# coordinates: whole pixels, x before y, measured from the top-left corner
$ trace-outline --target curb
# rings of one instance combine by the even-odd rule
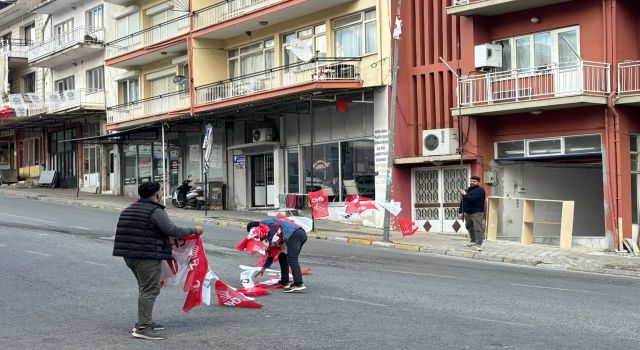
[[[336,232],[326,229],[309,233],[308,237],[320,240],[332,241],[406,251],[421,252],[427,254],[457,257],[482,261],[503,263],[515,265],[534,267],[547,270],[596,273],[605,275],[640,278],[640,271],[634,271],[626,269],[614,269],[601,267],[552,265],[547,264],[540,260],[535,259],[493,256],[482,252],[454,249],[449,249],[402,243],[386,242],[356,237],[333,236],[327,232]],[[14,193],[8,193],[9,197],[37,200],[45,202],[118,211],[122,211],[126,206],[90,203],[85,203],[78,200],[57,199],[32,195],[22,195]],[[172,217],[180,220],[211,224],[224,227],[244,229],[246,224],[247,220],[229,219],[218,219],[177,214],[172,213]]]

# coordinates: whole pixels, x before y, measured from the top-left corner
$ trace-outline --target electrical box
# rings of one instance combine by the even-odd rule
[[[495,171],[488,171],[484,173],[484,182],[485,184],[493,186],[498,184],[497,179],[497,175]]]
[[[493,44],[485,43],[487,44],[476,45],[474,50],[475,68],[502,68],[502,46],[498,44]]]

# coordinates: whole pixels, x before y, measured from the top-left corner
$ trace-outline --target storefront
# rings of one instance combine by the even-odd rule
[[[10,182],[16,182],[17,180],[18,174],[15,161],[16,146],[15,139],[15,132],[12,130],[0,130],[0,179],[3,183]]]

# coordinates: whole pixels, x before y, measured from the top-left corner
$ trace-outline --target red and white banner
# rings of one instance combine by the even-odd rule
[[[198,235],[189,264],[189,269],[184,286],[184,291],[188,294],[184,304],[183,309],[184,312],[188,312],[194,307],[199,306],[202,302],[203,287],[205,282],[205,278],[209,270],[208,264],[202,244],[202,239]]]
[[[371,198],[363,197],[356,195],[348,195],[345,201],[345,216],[351,218],[356,218],[361,214],[368,210],[378,210],[375,204]]]
[[[408,236],[412,235],[416,233],[418,229],[418,227],[416,223],[410,220],[398,220],[398,223],[400,227],[403,236]]]
[[[329,216],[328,205],[329,202],[327,194],[322,190],[317,191],[308,193],[312,211],[312,217],[315,219]]]
[[[241,293],[228,286],[218,279],[215,283],[215,290],[218,300],[218,304],[235,307],[254,308],[260,308],[264,306],[253,301]]]

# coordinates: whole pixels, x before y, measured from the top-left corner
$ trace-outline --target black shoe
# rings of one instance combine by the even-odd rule
[[[297,285],[293,284],[283,289],[283,292],[286,293],[301,292],[305,290],[306,288],[303,284]]]
[[[132,337],[141,339],[154,340],[163,340],[167,338],[154,331],[151,327],[139,328],[136,327],[134,331],[132,333]]]
[[[153,324],[152,322],[152,330],[155,332],[162,330],[164,330],[166,327],[164,325],[158,324],[154,322]],[[135,332],[136,328],[138,327],[138,323],[136,323],[132,329],[132,332]]]
[[[282,287],[286,288],[290,286],[290,283],[288,282],[284,282],[281,280],[279,280],[277,284],[277,285],[284,286]]]

